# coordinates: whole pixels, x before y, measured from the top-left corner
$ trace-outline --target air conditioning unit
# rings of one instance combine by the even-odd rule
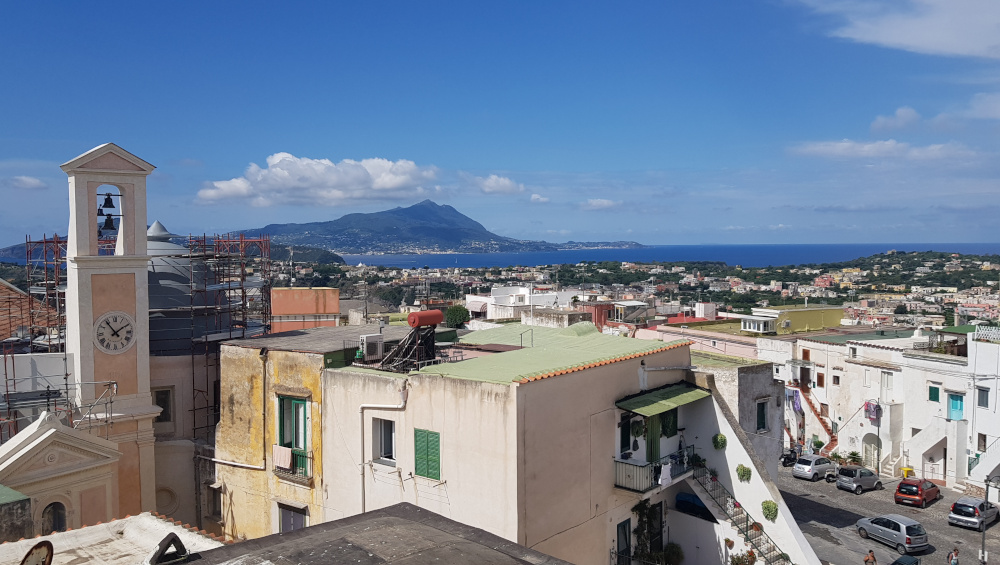
[[[374,358],[379,358],[383,357],[384,345],[384,336],[381,334],[369,334],[360,336],[360,346],[366,360]]]

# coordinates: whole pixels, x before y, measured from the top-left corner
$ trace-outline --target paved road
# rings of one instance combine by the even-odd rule
[[[962,565],[977,565],[982,535],[977,531],[948,525],[947,518],[951,505],[961,494],[942,487],[943,498],[923,509],[897,505],[892,501],[897,480],[886,481],[884,490],[866,492],[859,496],[836,488],[834,484],[821,481],[814,483],[792,477],[790,468],[780,468],[778,484],[783,497],[806,537],[822,561],[834,565],[862,565],[863,555],[873,548],[880,565],[888,565],[899,556],[894,549],[873,540],[862,540],[854,527],[857,519],[893,513],[911,517],[920,522],[928,533],[931,548],[916,555],[921,558],[922,565],[934,565],[945,562],[951,547],[959,547]],[[990,562],[1000,564],[1000,523],[993,523],[986,533]]]

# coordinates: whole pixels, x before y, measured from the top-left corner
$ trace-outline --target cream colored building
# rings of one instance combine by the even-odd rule
[[[737,419],[714,388],[714,376],[692,373],[688,341],[652,342],[600,334],[592,324],[583,323],[565,328],[528,327],[515,324],[465,335],[459,347],[481,356],[426,367],[404,374],[357,367],[322,368],[322,355],[251,348],[255,340],[241,340],[223,348],[223,397],[261,399],[267,412],[244,410],[242,401],[224,409],[217,436],[218,466],[228,536],[252,538],[408,502],[575,564],[606,564],[614,553],[638,550],[633,530],[641,520],[648,527],[652,551],[672,542],[681,546],[689,563],[728,563],[727,538],[741,540],[734,552],[751,546],[775,559],[783,551],[794,563],[818,563]],[[305,461],[278,462],[272,438],[287,436],[312,458]],[[737,521],[749,528],[746,513],[764,524],[768,535],[737,530]],[[769,499],[779,508],[773,523],[764,521],[760,504]],[[755,399],[779,416],[782,398]],[[754,469],[747,483],[735,479],[737,463]],[[721,433],[729,438],[726,449],[713,449],[712,436]],[[284,350],[302,349],[289,334]],[[297,382],[287,377],[304,369],[308,376]],[[708,468],[718,471],[718,481],[710,481]],[[729,504],[732,516],[719,509]],[[733,510],[736,499],[745,510]]]

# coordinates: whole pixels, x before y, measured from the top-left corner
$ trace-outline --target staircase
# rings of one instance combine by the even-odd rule
[[[732,525],[751,547],[757,558],[767,565],[774,564],[791,564],[790,560],[763,530],[754,530],[752,525],[756,522],[721,482],[713,481],[706,468],[696,468],[693,477],[694,481],[701,487],[722,513],[728,517]]]
[[[988,475],[993,472],[1000,463],[1000,438],[991,443],[984,452],[969,461],[968,475],[968,479],[976,483],[984,483]]]
[[[801,397],[809,407],[812,412],[823,428],[829,436],[829,440],[820,452],[823,455],[829,456],[836,447],[837,445],[837,437],[832,428],[825,418],[821,416],[820,412],[816,407],[809,394],[807,394],[803,391]]]

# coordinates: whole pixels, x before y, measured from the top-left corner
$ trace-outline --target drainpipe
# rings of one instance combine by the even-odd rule
[[[369,409],[376,410],[405,410],[408,396],[408,379],[403,381],[403,385],[399,392],[400,396],[400,403],[396,405],[362,404],[359,407],[360,431],[360,452],[362,461],[360,465],[361,491],[361,514],[366,511],[365,465],[363,456],[365,444],[365,426],[364,411]]]

